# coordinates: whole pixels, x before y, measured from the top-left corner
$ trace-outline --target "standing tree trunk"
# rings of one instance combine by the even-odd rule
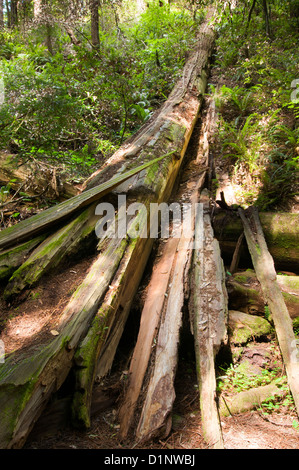
[[[18,1],[16,0],[11,0],[10,18],[10,26],[13,28],[17,26],[18,22]]]
[[[90,0],[91,23],[91,40],[93,47],[98,47],[100,43],[99,36],[99,15],[98,11],[99,5],[99,0]]]
[[[0,28],[3,28],[4,26],[3,8],[3,0],[0,0]]]

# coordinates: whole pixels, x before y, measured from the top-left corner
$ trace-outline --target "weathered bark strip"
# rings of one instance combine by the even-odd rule
[[[262,292],[261,287],[253,270],[247,270],[247,271],[235,273],[233,276],[229,276],[227,280],[227,287],[229,295],[229,305],[232,310],[240,310],[250,314],[265,315],[265,301]],[[299,317],[299,276],[279,275],[278,273],[277,278],[277,282],[281,290],[286,305],[291,318],[293,320]]]
[[[204,212],[202,204],[199,208],[195,232],[197,244],[193,254],[192,267],[191,293],[189,306],[192,328],[194,336],[197,370],[200,398],[200,405],[204,439],[211,448],[223,448],[223,440],[216,399],[216,381],[214,359],[221,345],[227,341],[227,330],[228,302],[225,284],[225,273],[218,242],[214,237],[209,214]],[[205,210],[209,209],[206,203]]]
[[[174,382],[177,367],[179,336],[182,322],[182,310],[184,302],[184,291],[185,271],[188,264],[188,256],[192,247],[193,239],[182,237],[178,245],[173,274],[167,300],[167,307],[160,324],[156,348],[154,369],[149,384],[146,397],[137,429],[136,436],[138,440],[143,442],[160,433],[163,433],[167,436],[171,428],[171,411],[175,397]]]
[[[12,249],[6,250],[0,253],[0,280],[7,279],[12,275],[14,271],[20,267],[28,257],[34,249],[38,245],[46,238],[46,234],[44,234],[20,245]]]
[[[292,271],[299,274],[299,255],[298,236],[299,214],[293,213],[260,213],[260,220],[265,236],[269,251],[273,258],[277,269]],[[242,224],[237,214],[233,211],[225,211],[215,215],[213,219],[213,225],[216,236],[220,243],[222,254],[230,260],[228,264],[229,265],[236,246],[236,243],[243,230]],[[244,243],[240,251],[240,261],[246,265],[250,259],[246,245]]]
[[[256,208],[251,208],[250,214],[245,214],[243,210],[239,209],[239,213],[244,227],[244,231],[250,253],[257,277],[261,285],[264,297],[269,307],[273,320],[281,352],[285,367],[289,385],[295,404],[298,416],[299,414],[299,366],[297,344],[292,325],[292,322],[277,281],[273,259],[268,250],[261,225]]]
[[[285,391],[281,388],[278,387],[274,382],[265,386],[255,387],[232,396],[233,397],[225,397],[221,396],[219,402],[219,412],[221,417],[225,417],[236,414],[244,412],[249,411],[256,408],[261,406],[262,402],[270,398],[275,396],[279,397],[284,395]]]
[[[24,289],[34,286],[42,276],[46,274],[64,260],[68,256],[75,254],[94,230],[98,218],[95,214],[95,205],[91,205],[77,217],[45,240],[36,248],[25,262],[14,272],[7,285],[4,291],[4,298],[8,299],[21,293]]]
[[[132,423],[134,414],[152,350],[155,335],[156,335],[167,293],[171,270],[177,248],[178,242],[178,238],[170,238],[167,242],[163,255],[155,267],[147,292],[147,297],[142,311],[139,334],[130,365],[129,374],[129,386],[127,387],[125,397],[119,413],[120,425],[120,434],[122,439],[126,438]]]
[[[43,232],[49,228],[71,216],[77,211],[100,199],[122,183],[138,173],[159,162],[170,154],[168,153],[141,165],[109,180],[102,184],[59,204],[48,209],[25,220],[20,222],[16,225],[5,229],[0,232],[0,249],[4,249]],[[171,154],[175,153],[172,150]]]

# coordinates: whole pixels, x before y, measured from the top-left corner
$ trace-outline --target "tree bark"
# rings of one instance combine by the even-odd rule
[[[204,439],[211,448],[223,448],[223,438],[218,413],[216,389],[216,381],[214,359],[222,344],[227,343],[227,330],[228,302],[225,284],[225,273],[218,242],[214,237],[209,214],[203,212],[208,210],[208,205],[202,198],[203,204],[200,208],[196,222],[195,235],[197,242],[197,246],[193,253],[190,307],[191,322],[195,343],[196,367],[199,387],[201,415]]]
[[[4,28],[4,23],[3,8],[3,0],[0,0],[0,29]]]
[[[91,40],[93,47],[98,47],[100,43],[99,34],[99,11],[98,13],[99,5],[99,0],[90,0],[91,23]]]

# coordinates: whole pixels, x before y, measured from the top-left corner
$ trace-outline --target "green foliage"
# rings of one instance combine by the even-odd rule
[[[276,368],[272,370],[262,370],[260,374],[253,375],[243,372],[231,364],[227,369],[223,369],[225,373],[225,375],[218,378],[218,391],[222,392],[237,393],[256,387],[266,385],[271,383],[274,381],[278,384],[282,382],[282,378],[278,377],[280,371]]]
[[[256,119],[256,114],[251,114],[246,118],[245,122],[241,127],[237,127],[238,119],[232,124],[223,120],[221,122],[221,126],[219,135],[220,137],[222,147],[224,152],[228,149],[229,152],[224,153],[223,157],[231,157],[238,162],[243,162],[247,164],[251,172],[253,170],[258,166],[260,146],[261,148],[262,135],[259,129],[259,123]]]
[[[70,45],[68,36],[62,28],[53,23],[51,29],[53,54],[42,44],[45,39],[45,29],[40,25],[32,27],[24,37],[18,29],[0,33],[0,68],[5,84],[5,102],[0,109],[0,137],[1,147],[18,154],[25,159],[32,158],[45,159],[51,163],[64,165],[69,171],[88,175],[116,150],[123,140],[129,137],[149,118],[154,110],[166,99],[174,84],[186,59],[186,55],[195,40],[197,24],[186,9],[166,6],[160,7],[152,2],[137,21],[114,25],[103,15],[100,31],[100,48],[92,50],[84,22],[76,31],[80,38],[80,45]],[[115,7],[107,4],[106,8],[112,15]],[[61,13],[56,11],[57,17],[61,17]]]
[[[221,87],[211,87],[212,92],[220,118],[219,134],[220,150],[234,167],[237,184],[241,186],[240,169],[244,170],[244,162],[251,173],[251,177],[244,181],[244,188],[239,190],[242,195],[242,204],[256,204],[262,210],[272,210],[276,208],[285,208],[296,192],[296,172],[299,152],[298,135],[299,101],[296,89],[298,76],[299,49],[293,46],[299,40],[299,30],[293,3],[271,1],[271,35],[266,34],[264,13],[258,2],[248,23],[251,2],[238,2],[236,8],[230,11],[230,2],[226,3],[226,8],[223,12],[223,3],[219,3],[219,16],[217,46],[215,61],[218,74],[221,78]]]

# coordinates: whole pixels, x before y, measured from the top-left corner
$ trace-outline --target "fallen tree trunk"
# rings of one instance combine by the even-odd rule
[[[98,200],[118,186],[122,183],[138,173],[153,165],[176,151],[168,153],[132,169],[123,174],[117,176],[97,186],[55,206],[53,206],[35,215],[1,231],[0,234],[0,249],[5,249],[23,241],[29,239],[33,236],[40,234],[53,227],[89,205]]]
[[[192,267],[191,293],[189,307],[191,318],[191,324],[195,342],[196,366],[198,379],[201,416],[204,437],[210,448],[223,448],[223,440],[217,405],[215,368],[214,359],[221,345],[227,342],[227,330],[228,302],[225,284],[225,273],[218,242],[214,237],[210,219],[208,203],[200,205],[196,221],[195,236],[197,243],[193,254]]]
[[[260,219],[270,253],[274,260],[276,269],[292,271],[296,274],[299,274],[299,257],[298,236],[299,214],[293,213],[260,213]],[[222,211],[214,216],[213,221],[213,225],[216,237],[219,241],[222,254],[227,261],[227,265],[229,266],[236,246],[236,242],[243,231],[242,222],[235,211]],[[247,266],[250,261],[250,256],[246,244],[243,242],[240,252],[240,260],[243,266]]]
[[[206,72],[214,38],[212,30],[207,21],[202,27],[198,48],[186,65],[182,78],[152,123],[146,125],[129,145],[124,145],[122,157],[121,150],[97,176],[98,185],[34,218],[14,232],[6,229],[0,237],[0,246],[5,247],[47,228],[55,222],[61,221],[90,204],[118,186],[118,191],[127,192],[127,205],[137,201],[142,203],[147,213],[147,217],[136,216],[131,223],[139,226],[139,234],[131,236],[125,231],[121,237],[107,238],[100,246],[100,252],[85,279],[71,298],[56,326],[58,336],[52,337],[36,351],[34,347],[29,351],[11,355],[0,368],[0,447],[21,447],[52,393],[60,387],[72,367],[76,351],[78,393],[83,382],[88,385],[83,389],[84,401],[73,401],[73,416],[85,424],[90,412],[89,399],[91,389],[98,370],[106,371],[111,366],[116,348],[121,335],[137,288],[142,276],[154,239],[149,236],[148,213],[151,204],[167,201],[171,193],[201,106],[206,79]],[[88,372],[87,383],[83,376],[86,363],[80,363],[81,347],[91,351],[90,361],[87,361]],[[134,148],[135,159],[130,160],[131,173],[126,159],[128,147]],[[107,181],[109,173],[114,173],[118,168],[118,176],[105,183],[101,183],[101,178]],[[140,137],[147,134],[146,145],[139,147]],[[147,227],[147,237],[139,236]],[[150,161],[142,166],[145,159]],[[85,406],[83,415],[81,406]],[[127,184],[119,186],[126,180]]]
[[[150,359],[153,352],[160,321],[168,303],[169,293],[169,285],[172,285],[172,273],[179,242],[179,238],[169,238],[163,248],[161,258],[155,267],[148,288],[145,302],[141,316],[140,328],[132,359],[131,360],[128,378],[128,383],[119,413],[120,427],[120,433],[122,440],[127,437],[130,429],[133,425],[134,418],[136,420],[135,412],[140,398],[141,390],[144,385],[146,373],[151,370]],[[202,118],[202,124],[196,163],[200,163],[204,171],[195,183],[195,186],[190,197],[190,202],[194,205],[198,202],[199,194],[207,175],[209,159],[209,139],[213,122],[213,102],[207,105],[207,115]],[[172,406],[171,399],[168,404],[168,412],[163,413],[165,417],[170,413]],[[193,223],[195,225],[195,213],[192,213]],[[149,435],[157,430],[152,430],[146,433]],[[186,251],[187,258],[190,258],[190,252]],[[139,437],[145,439],[147,436]]]
[[[286,371],[289,386],[294,400],[298,416],[299,414],[299,367],[297,347],[297,342],[294,333],[291,319],[283,298],[281,291],[277,282],[273,259],[268,250],[261,225],[256,208],[251,208],[250,213],[244,211],[239,208],[239,213],[243,223],[245,236],[252,259],[256,274],[261,286],[265,300],[267,303],[273,319],[278,341]]]
[[[13,248],[0,252],[0,280],[4,280],[9,278],[26,260],[32,251],[46,238],[46,234],[37,237]]]
[[[227,287],[229,295],[229,307],[234,310],[240,310],[250,314],[265,315],[265,303],[260,284],[253,270],[247,270],[247,271],[235,273],[233,276],[229,276],[227,280]],[[277,282],[280,288],[290,316],[295,321],[299,316],[299,276],[283,275],[277,274]]]

